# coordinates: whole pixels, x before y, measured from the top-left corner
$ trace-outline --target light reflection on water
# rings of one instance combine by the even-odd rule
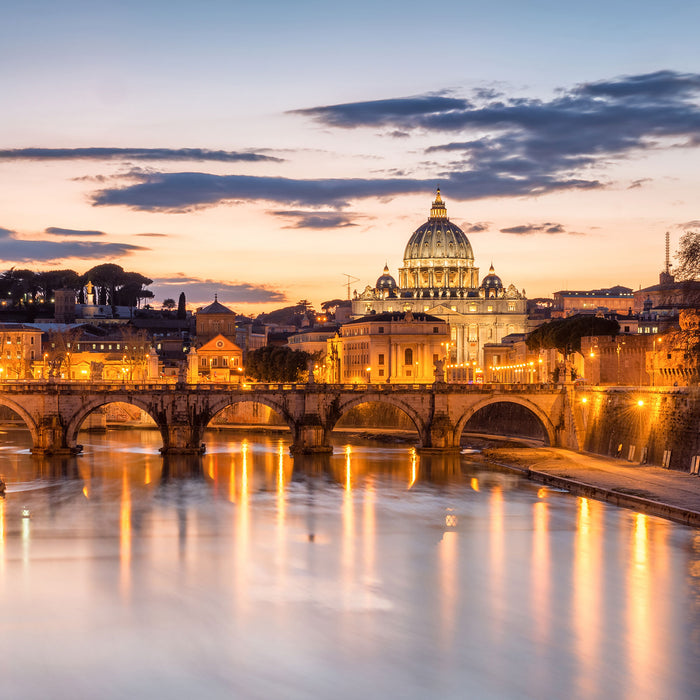
[[[0,504],[0,592],[4,605],[0,645],[3,697],[167,697],[502,698],[688,698],[700,696],[700,536],[689,528],[524,482],[508,473],[488,470],[460,456],[421,456],[410,448],[355,443],[338,445],[333,456],[290,457],[287,440],[221,432],[206,436],[210,452],[202,458],[160,458],[156,431],[80,434],[86,453],[75,459],[40,459],[23,453],[27,445],[9,431],[0,468],[9,490]]]

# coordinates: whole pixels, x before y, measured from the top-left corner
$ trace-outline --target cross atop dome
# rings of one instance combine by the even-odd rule
[[[445,204],[441,197],[440,189],[441,188],[437,187],[436,196],[431,209],[430,214],[430,219],[447,219],[446,205]]]

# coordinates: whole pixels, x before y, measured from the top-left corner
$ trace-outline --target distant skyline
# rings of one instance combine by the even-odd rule
[[[39,1],[4,7],[0,36],[3,106],[0,117],[0,270],[15,266],[39,270],[69,267],[81,273],[100,262],[113,262],[152,277],[156,304],[185,290],[190,305],[218,299],[241,313],[255,313],[309,298],[314,304],[346,295],[345,273],[357,278],[354,289],[374,284],[386,261],[396,277],[410,233],[426,219],[439,184],[451,219],[468,234],[482,278],[493,261],[497,274],[531,296],[550,296],[556,290],[626,285],[635,289],[656,283],[664,260],[664,234],[670,231],[672,251],[684,229],[699,228],[700,66],[696,55],[700,8],[694,3],[600,2],[577,4],[506,0],[490,3],[355,2],[350,6],[316,2],[121,2]]]

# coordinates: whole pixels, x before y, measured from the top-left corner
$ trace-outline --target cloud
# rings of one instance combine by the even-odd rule
[[[652,179],[650,178],[641,178],[635,180],[629,185],[627,189],[635,189],[640,188],[647,183],[652,181]]]
[[[361,179],[338,179],[304,180],[275,177],[232,175],[219,175],[195,172],[143,174],[140,182],[119,188],[106,188],[93,194],[92,201],[95,206],[124,205],[137,210],[176,212],[180,213],[232,200],[264,200],[299,206],[328,206],[339,208],[347,206],[352,199],[403,193],[424,192],[433,188],[434,181],[413,180],[396,178],[383,180]]]
[[[275,216],[293,220],[292,224],[283,228],[304,229],[327,229],[353,227],[359,225],[352,220],[356,215],[346,212],[337,212],[287,210],[269,212]]]
[[[286,301],[288,297],[282,292],[265,285],[257,285],[249,283],[234,283],[188,276],[183,273],[170,277],[155,279],[151,288],[158,297],[173,297],[181,292],[185,292],[188,303],[207,303],[213,301],[216,293],[220,302],[233,304],[240,303],[277,303]]]
[[[675,225],[675,228],[683,230],[693,229],[700,228],[700,220],[693,220],[681,223]]]
[[[608,186],[600,175],[591,174],[640,152],[667,147],[692,147],[700,144],[700,75],[666,71],[580,84],[557,92],[551,99],[506,96],[483,85],[466,98],[437,94],[315,107],[293,111],[329,127],[352,128],[367,127],[408,134],[416,131],[440,141],[425,150],[430,154],[451,154],[450,162],[415,166],[420,176],[385,174],[365,179],[293,179],[270,176],[218,175],[202,172],[134,172],[130,182],[120,182],[92,194],[95,206],[118,205],[146,211],[184,212],[234,201],[264,200],[291,207],[348,207],[353,200],[430,192],[438,182],[450,199],[464,200],[498,197],[538,196],[566,190],[592,190]]]
[[[562,234],[573,235],[585,235],[580,233],[571,231],[566,231],[564,225],[557,223],[552,223],[548,222],[540,224],[526,224],[500,229],[501,233],[521,235],[531,235],[541,233],[552,235]]]
[[[462,230],[468,233],[477,233],[484,232],[489,230],[490,222],[476,222],[472,224],[467,222],[462,226]]]
[[[469,102],[464,99],[431,94],[404,98],[397,98],[324,106],[295,110],[288,113],[312,118],[327,126],[351,128],[361,125],[363,126],[372,125],[378,126],[393,122],[398,124],[407,123],[412,124],[414,119],[431,115],[435,115],[456,110],[464,110],[469,108]]]
[[[99,237],[107,235],[103,231],[83,230],[69,229],[54,227],[45,228],[45,233],[52,235],[67,237]]]
[[[181,148],[177,149],[163,148],[126,148],[104,147],[87,147],[83,148],[36,148],[4,149],[0,150],[0,160],[116,160],[183,161],[252,162],[260,161],[271,162],[283,162],[281,158],[248,151],[241,152],[195,148]]]
[[[159,233],[138,233],[133,235],[140,237],[164,238],[170,237],[170,235],[169,234]]]
[[[456,199],[478,199],[483,197],[529,195],[567,189],[600,187],[598,182],[572,178],[558,181],[546,176],[527,180],[475,172],[454,173],[428,179],[338,179],[302,180],[274,177],[264,177],[187,172],[183,173],[161,173],[144,175],[141,182],[124,186],[99,190],[92,194],[92,205],[97,206],[122,205],[136,210],[183,213],[232,201],[264,200],[294,206],[327,206],[340,209],[349,206],[350,200],[432,192],[438,180],[444,190]]]
[[[129,255],[134,252],[149,249],[139,246],[120,243],[106,243],[94,241],[61,241],[18,238],[16,232],[5,228],[0,228],[0,239],[2,243],[0,250],[0,260],[8,263],[23,262],[52,262],[71,258],[88,259],[112,259]]]

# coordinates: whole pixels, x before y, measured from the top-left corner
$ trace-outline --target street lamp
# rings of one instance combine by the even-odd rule
[[[366,367],[367,377],[367,384],[370,384],[371,382],[371,367],[367,366],[369,367]]]

